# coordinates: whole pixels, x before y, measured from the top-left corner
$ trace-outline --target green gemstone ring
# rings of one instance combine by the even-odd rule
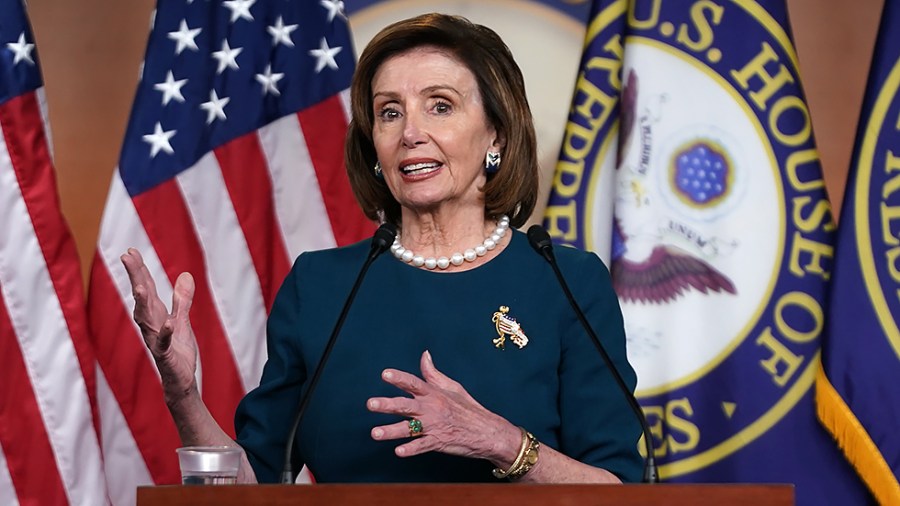
[[[409,429],[409,436],[414,437],[423,436],[423,425],[421,421],[415,418],[411,418],[408,423]]]

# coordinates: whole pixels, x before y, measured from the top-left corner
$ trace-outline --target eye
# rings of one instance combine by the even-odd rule
[[[434,111],[439,114],[446,114],[451,112],[452,108],[450,104],[444,101],[438,101],[433,107]]]
[[[396,119],[400,117],[400,112],[394,108],[387,106],[381,108],[378,112],[378,116],[381,120],[386,121],[390,121]]]

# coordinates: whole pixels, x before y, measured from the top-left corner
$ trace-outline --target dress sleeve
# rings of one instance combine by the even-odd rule
[[[571,457],[588,464],[608,470],[625,482],[641,481],[643,461],[637,450],[641,429],[624,396],[594,345],[573,312],[563,329],[562,356],[560,367],[560,407],[561,423],[560,450]],[[587,254],[564,266],[563,274],[569,281],[572,293],[631,392],[636,387],[636,374],[627,360],[623,319],[618,300],[613,290],[609,273],[602,261],[595,254]]]
[[[278,483],[282,471],[287,435],[293,422],[300,399],[301,387],[307,376],[298,343],[301,330],[301,301],[299,283],[308,261],[305,255],[300,255],[277,293],[267,323],[267,358],[259,386],[248,393],[239,404],[235,417],[236,440],[244,448],[259,483]],[[294,450],[293,468],[298,470],[302,467]]]

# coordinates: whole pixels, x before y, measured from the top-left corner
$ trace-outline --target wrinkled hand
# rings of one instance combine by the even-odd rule
[[[121,258],[130,279],[135,304],[133,316],[140,329],[146,345],[154,358],[162,379],[163,387],[167,400],[179,400],[196,388],[195,372],[197,365],[197,351],[196,340],[190,324],[189,315],[195,288],[192,276],[188,273],[181,273],[177,279],[174,288],[171,314],[158,295],[155,283],[138,250],[131,248]]]
[[[386,369],[381,376],[385,381],[412,395],[412,397],[377,397],[368,399],[367,406],[370,411],[400,415],[408,420],[373,428],[370,435],[377,440],[388,440],[410,438],[408,418],[418,418],[423,424],[423,435],[399,446],[394,450],[398,456],[406,457],[433,451],[460,456],[496,460],[502,455],[501,443],[510,439],[517,442],[520,438],[520,430],[501,417],[489,411],[472,398],[462,386],[436,369],[429,352],[424,351],[420,363],[422,378],[394,369]]]

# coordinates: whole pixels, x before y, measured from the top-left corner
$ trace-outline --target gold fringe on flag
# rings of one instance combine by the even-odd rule
[[[820,362],[817,372],[815,393],[818,417],[827,430],[832,434],[850,462],[880,504],[885,505],[900,505],[900,485],[875,443],[843,399],[834,388],[825,374]]]

